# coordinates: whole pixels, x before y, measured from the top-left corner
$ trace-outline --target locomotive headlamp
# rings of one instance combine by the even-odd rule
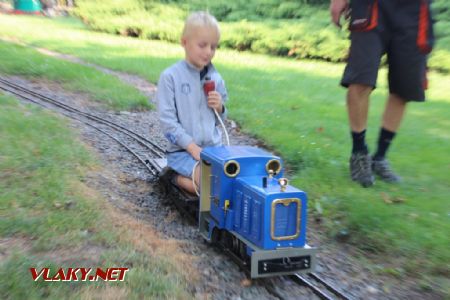
[[[281,170],[281,164],[279,160],[276,159],[272,159],[268,161],[266,165],[266,170],[270,177],[273,176],[277,175]]]
[[[278,182],[280,186],[281,191],[283,192],[285,191],[287,186],[289,182],[287,178],[280,178],[278,181]]]
[[[229,160],[231,161],[227,161],[224,166],[224,173],[229,177],[235,177],[239,174],[240,170],[240,166],[238,162],[234,160]]]

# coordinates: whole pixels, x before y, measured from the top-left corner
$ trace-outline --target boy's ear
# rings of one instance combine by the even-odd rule
[[[184,47],[186,46],[187,40],[185,37],[182,37],[180,40],[181,45]]]

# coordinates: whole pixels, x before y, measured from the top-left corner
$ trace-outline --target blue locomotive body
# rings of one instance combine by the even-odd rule
[[[280,158],[258,148],[245,146],[203,148],[201,155],[201,184],[199,225],[200,231],[207,241],[214,241],[221,237],[230,241],[229,246],[240,258],[248,261],[250,273],[252,277],[272,276],[278,274],[288,274],[296,272],[311,272],[315,264],[315,250],[306,244],[307,197],[306,193],[288,184],[287,179],[283,178],[282,162]]]
[[[273,179],[268,188],[264,189],[257,178],[241,178],[236,180],[235,189],[233,200],[234,212],[234,221],[232,226],[226,226],[226,230],[235,231],[254,244],[264,249],[274,249],[282,247],[302,247],[305,245],[306,227],[306,194],[299,190],[289,186],[285,192],[281,193],[277,180]]]

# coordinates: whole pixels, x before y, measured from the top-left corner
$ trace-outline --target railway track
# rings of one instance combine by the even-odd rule
[[[48,109],[55,110],[70,118],[81,122],[92,128],[101,132],[112,139],[123,147],[137,159],[149,172],[154,180],[159,172],[158,166],[154,164],[155,159],[164,159],[165,156],[164,151],[157,143],[146,138],[139,134],[111,121],[80,110],[76,108],[11,82],[0,77],[0,89],[8,92],[20,98],[36,104]]]
[[[96,116],[31,90],[0,77],[0,89],[8,92],[20,98],[31,102],[50,110],[56,111],[72,119],[79,121],[109,137],[124,148],[128,152],[132,154],[136,159],[150,174],[150,181],[157,181],[158,175],[165,163],[165,150],[154,141],[150,140],[143,136],[116,123],[101,117]],[[188,196],[182,191],[176,187],[173,187],[169,194],[166,194],[166,198],[174,199],[181,198],[185,200],[181,201],[170,201],[175,204],[182,214],[188,218],[191,223],[197,222],[197,212],[190,203],[197,200]]]
[[[313,291],[313,293],[321,299],[326,300],[340,299],[345,300],[350,300],[353,298],[348,295],[344,293],[332,284],[328,283],[320,276],[315,273],[310,273],[306,275],[295,274],[290,276],[289,277],[296,283],[307,287]]]
[[[121,125],[111,121],[80,110],[74,107],[56,100],[14,83],[5,79],[0,76],[0,89],[16,96],[21,99],[34,103],[47,109],[56,111],[72,119],[79,121],[109,137],[134,156],[138,162],[144,166],[148,171],[152,180],[156,180],[159,172],[161,171],[161,165],[158,161],[165,159],[165,150],[155,142],[135,132],[128,129]],[[314,273],[305,275],[295,274],[287,277],[297,283],[307,287],[321,299],[327,300],[336,299],[350,300],[352,298],[324,280],[318,275]],[[185,206],[175,201],[176,206],[183,211],[193,222],[197,222],[195,211],[187,210]],[[283,297],[273,288],[271,284],[268,284],[267,289],[273,296],[283,299]],[[174,197],[187,197],[184,193],[177,189]]]
[[[314,294],[319,298],[323,300],[353,300],[354,298],[347,294],[343,292],[338,288],[331,284],[327,282],[319,275],[315,273],[310,273],[306,274],[295,274],[282,277],[287,280],[293,281],[294,283],[307,288]],[[276,298],[284,300],[285,299],[292,299],[292,295],[284,296],[284,291],[280,291],[279,284],[274,283],[271,278],[265,278],[261,279],[258,279],[264,282],[264,285],[269,293]],[[304,295],[298,299],[310,299],[310,296]]]

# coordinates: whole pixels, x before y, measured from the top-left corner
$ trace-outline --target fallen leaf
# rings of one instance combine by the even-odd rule
[[[396,203],[402,203],[406,202],[406,199],[402,197],[394,197],[393,202]]]
[[[383,192],[380,193],[383,200],[386,204],[391,204],[394,202],[389,198],[391,197],[387,194]]]
[[[68,209],[69,209],[73,206],[74,202],[70,200],[68,201],[66,201],[65,204],[65,208]]]
[[[420,216],[418,214],[414,213],[410,213],[408,216],[413,219],[416,219]]]

